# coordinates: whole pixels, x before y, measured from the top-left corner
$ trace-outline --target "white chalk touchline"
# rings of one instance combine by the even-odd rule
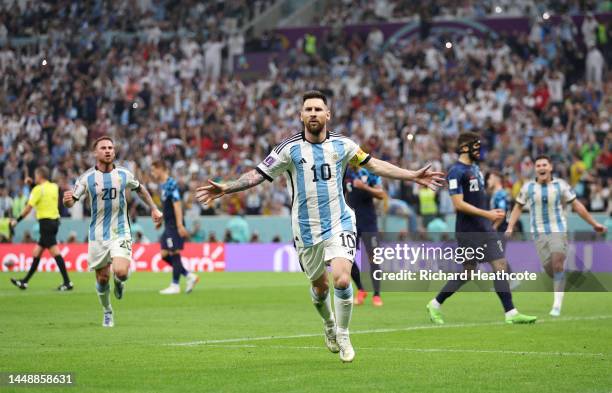
[[[595,357],[606,357],[607,355],[603,353],[569,352],[541,352],[527,351],[505,350],[489,350],[467,349],[430,348],[401,348],[395,347],[391,348],[385,347],[380,347],[376,348],[370,347],[358,347],[357,350],[365,350],[389,352],[408,352],[431,353],[472,353],[522,355],[543,356],[572,356]],[[320,350],[325,348],[322,346],[293,346],[271,345],[237,344],[233,345],[209,344],[208,347],[229,349],[260,348],[271,349]]]
[[[494,322],[466,323],[461,323],[441,325],[420,325],[401,328],[387,328],[363,330],[351,331],[351,335],[360,334],[387,333],[434,329],[460,328],[486,326],[505,325],[505,321],[496,321]],[[233,343],[242,342],[265,341],[269,340],[317,337],[322,335],[322,332],[314,333],[279,336],[270,336],[248,337],[209,340],[205,340],[177,343],[170,343],[165,345],[174,346],[192,346]],[[601,316],[577,317],[563,317],[556,319],[541,320],[535,323],[537,324],[555,322],[581,321],[588,320],[611,319],[612,315],[603,315]]]

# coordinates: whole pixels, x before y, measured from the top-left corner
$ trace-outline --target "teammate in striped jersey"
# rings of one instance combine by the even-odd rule
[[[523,207],[528,206],[530,214],[531,231],[534,235],[537,252],[547,274],[553,279],[554,299],[550,315],[555,317],[560,315],[563,300],[565,284],[564,263],[567,253],[568,244],[567,233],[566,206],[571,205],[581,218],[591,225],[596,232],[602,233],[606,232],[606,228],[595,220],[579,200],[566,181],[552,177],[553,166],[551,160],[548,156],[538,156],[535,162],[536,179],[525,183],[516,199],[516,203],[511,215],[506,232],[508,236],[512,234],[514,227],[518,221]]]
[[[332,353],[340,353],[342,362],[351,362],[356,355],[350,341],[348,327],[353,307],[351,279],[351,267],[355,257],[355,213],[347,206],[343,193],[343,174],[348,163],[361,166],[380,176],[412,181],[436,189],[444,183],[443,173],[430,171],[428,166],[416,171],[405,170],[386,162],[371,157],[365,153],[350,139],[329,130],[327,124],[331,117],[325,95],[318,91],[309,91],[303,95],[303,106],[300,114],[304,129],[281,143],[253,170],[243,175],[237,180],[221,184],[209,180],[207,185],[196,189],[196,196],[199,202],[208,204],[213,200],[227,194],[242,191],[255,186],[266,180],[272,181],[281,174],[286,176],[288,186],[292,194],[292,225],[294,241],[302,268],[311,282],[311,297],[316,309],[324,321],[325,344]],[[335,317],[332,311],[326,265],[331,265],[334,289]]]
[[[136,191],[151,209],[151,215],[155,223],[161,222],[163,215],[157,208],[148,191],[139,182],[129,170],[114,165],[115,153],[113,140],[109,137],[105,136],[99,138],[94,142],[93,147],[96,160],[96,165],[79,177],[73,190],[65,193],[62,201],[66,207],[72,207],[76,201],[87,194],[91,204],[91,221],[89,229],[88,262],[90,270],[95,270],[97,292],[104,311],[103,327],[114,327],[114,321],[110,299],[110,289],[109,284],[111,265],[114,273],[114,293],[117,300],[123,297],[124,284],[128,277],[129,267],[132,260],[131,253],[132,243],[126,197],[126,190]]]

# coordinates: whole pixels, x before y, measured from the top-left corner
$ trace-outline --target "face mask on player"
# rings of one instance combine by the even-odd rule
[[[475,140],[475,141],[461,145],[458,152],[460,154],[464,153],[468,153],[469,156],[472,161],[478,161],[479,159],[480,158],[476,155],[480,150],[481,144],[480,140]],[[464,151],[464,147],[468,147],[468,152]]]

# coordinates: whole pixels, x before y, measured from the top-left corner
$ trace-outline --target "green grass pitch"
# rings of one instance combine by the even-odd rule
[[[112,298],[116,326],[110,330],[101,327],[102,312],[95,294],[93,274],[71,274],[77,289],[71,293],[59,293],[52,291],[60,282],[60,275],[52,273],[39,273],[33,278],[27,291],[19,291],[9,283],[9,273],[0,275],[0,372],[74,372],[76,385],[70,388],[47,387],[41,388],[0,386],[0,392],[219,392],[322,392],[587,392],[612,392],[612,293],[567,293],[562,317],[554,320],[547,315],[552,299],[551,293],[515,293],[515,302],[522,312],[540,316],[538,324],[527,326],[509,326],[502,323],[501,307],[495,293],[460,293],[447,301],[444,308],[447,326],[439,328],[430,325],[424,307],[432,293],[383,293],[385,307],[372,308],[369,297],[365,306],[355,308],[351,325],[352,339],[357,355],[353,364],[344,364],[324,347],[321,322],[310,302],[307,279],[299,273],[224,273],[202,274],[202,281],[192,295],[160,296],[158,290],[168,285],[169,274],[138,273],[131,276],[123,301]]]

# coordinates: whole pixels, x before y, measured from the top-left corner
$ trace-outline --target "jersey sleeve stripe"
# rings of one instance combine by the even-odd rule
[[[360,166],[364,166],[365,165],[370,161],[371,157],[372,156],[368,154],[368,155],[363,161],[359,163]]]
[[[255,167],[256,171],[262,175],[265,179],[271,182],[273,181],[273,178],[271,177],[258,167]]]

